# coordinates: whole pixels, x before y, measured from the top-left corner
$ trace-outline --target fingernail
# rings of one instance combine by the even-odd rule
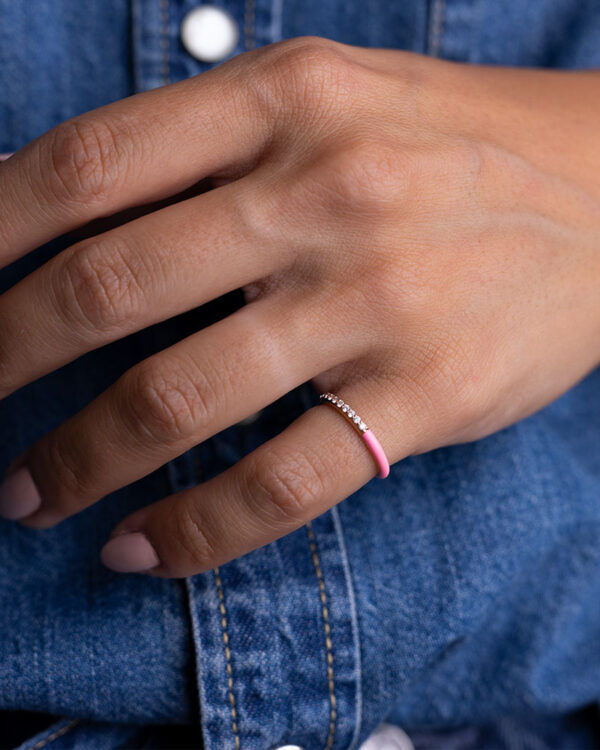
[[[145,535],[139,532],[121,534],[111,539],[105,544],[101,551],[100,556],[102,563],[107,567],[117,572],[138,572],[152,569],[161,563],[154,548]]]
[[[23,466],[13,473],[6,477],[0,486],[0,516],[8,520],[17,520],[27,517],[36,511],[41,506],[41,497],[27,467]]]

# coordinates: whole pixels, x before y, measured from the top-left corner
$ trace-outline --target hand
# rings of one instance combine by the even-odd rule
[[[315,37],[302,37],[250,51],[196,78],[127,99],[70,120],[28,145],[0,167],[0,257],[5,265],[53,237],[93,219],[171,196],[210,176],[216,189],[175,203],[69,247],[0,296],[0,389],[3,396],[93,349],[241,287],[248,303],[225,319],[140,362],[79,413],[36,442],[14,462],[1,505],[5,514],[37,529],[53,526],[310,380],[319,391],[333,391],[354,407],[378,436],[391,462],[449,444],[476,440],[536,411],[564,392],[598,364],[600,348],[600,138],[597,131],[600,83],[598,74],[489,68],[442,62],[406,52],[357,48]],[[154,576],[179,577],[210,569],[293,530],[357,490],[377,472],[370,453],[349,424],[329,406],[315,406],[275,437],[215,478],[135,512],[119,523],[103,553],[104,561],[122,570],[147,569]]]

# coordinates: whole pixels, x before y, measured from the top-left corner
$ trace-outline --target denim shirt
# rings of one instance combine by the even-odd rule
[[[600,697],[600,370],[595,371],[542,411],[487,438],[410,457],[394,465],[387,480],[374,479],[338,505],[289,535],[213,570],[180,581],[114,573],[103,567],[97,555],[114,525],[133,510],[216,475],[281,430],[319,399],[309,382],[263,409],[255,420],[231,426],[152,473],[49,530],[38,531],[0,520],[0,710],[38,710],[56,716],[56,723],[21,746],[56,750],[143,747],[140,726],[200,722],[206,750],[266,750],[290,743],[311,750],[356,750],[382,720],[421,731],[481,724],[506,715],[565,713],[594,702]],[[197,3],[185,0],[0,0],[0,152],[11,152],[66,118],[128,95],[200,74],[214,66],[191,58],[180,42],[180,21]],[[588,0],[217,0],[235,19],[241,32],[235,53],[290,37],[313,34],[360,46],[399,48],[465,62],[539,67],[600,68],[600,1]],[[244,302],[236,291],[213,302],[101,348],[23,388],[0,402],[0,471],[20,451],[80,409],[138,361],[234,311]],[[0,293],[73,241],[61,237],[0,271]]]

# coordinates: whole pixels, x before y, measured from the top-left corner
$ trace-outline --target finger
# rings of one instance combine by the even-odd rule
[[[48,240],[93,219],[133,206],[158,200],[185,189],[207,175],[234,169],[243,175],[259,156],[272,128],[265,106],[260,106],[255,87],[248,84],[248,75],[260,75],[247,57],[245,65],[234,59],[195,78],[120,100],[62,123],[15,153],[0,169],[0,266],[5,265]]]
[[[71,247],[53,258],[23,279],[0,297],[0,351],[9,353],[1,370],[0,396],[5,397],[18,388],[94,349],[155,323],[195,307],[272,272],[286,262],[287,251],[281,242],[269,241],[269,233],[257,227],[248,210],[248,194],[268,206],[269,198],[262,182],[249,176],[199,196],[170,206]]]
[[[319,313],[303,298],[301,303],[288,293],[282,301],[274,295],[247,305],[221,321],[140,362],[85,408],[35,443],[27,452],[26,468],[8,478],[9,488],[4,493],[16,505],[23,503],[28,514],[32,513],[31,487],[37,488],[39,509],[23,521],[27,526],[46,528],[81,510],[107,494],[147,474],[201,441],[257,411],[311,377],[319,368],[341,359],[340,349],[352,355],[352,347],[341,340],[334,344],[315,341],[313,332]],[[19,516],[18,507],[9,513],[12,519]],[[23,500],[19,487],[25,486]]]
[[[181,577],[195,574],[226,562],[289,533],[350,495],[375,476],[378,470],[372,456],[355,428],[333,406],[322,404],[309,409],[283,431],[219,475],[198,486],[163,499],[125,518],[116,528],[102,551],[102,560],[108,566],[121,572],[133,572],[151,568],[150,574],[162,577]],[[379,439],[390,461],[400,459],[410,452],[412,438],[408,411],[405,429],[400,430],[386,411],[385,389],[376,384],[362,384],[341,389],[339,394],[356,408]]]

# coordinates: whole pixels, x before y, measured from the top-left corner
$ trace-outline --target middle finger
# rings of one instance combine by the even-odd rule
[[[201,195],[167,207],[75,245],[56,256],[15,285],[0,297],[0,352],[9,352],[0,379],[0,397],[5,397],[17,389],[94,349],[195,307],[272,272],[283,265],[291,243],[269,242],[269,233],[257,225],[247,198],[250,194],[265,207],[269,204],[268,188],[261,180],[248,176]]]

